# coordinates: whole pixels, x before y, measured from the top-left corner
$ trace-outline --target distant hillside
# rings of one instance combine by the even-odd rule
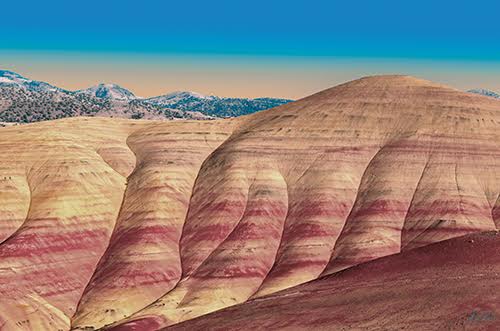
[[[486,89],[473,89],[468,91],[470,93],[478,94],[482,95],[496,98],[500,99],[500,94],[497,93]]]
[[[173,93],[144,100],[154,105],[173,109],[197,111],[206,115],[218,117],[232,117],[244,115],[271,108],[285,104],[292,101],[288,99],[268,98],[258,98],[254,99],[242,98],[223,98],[215,96],[206,96],[201,94],[190,92],[175,92]]]
[[[255,99],[207,97],[191,92],[178,92],[147,99],[139,98],[126,89],[115,84],[100,84],[86,89],[75,91],[68,91],[44,82],[32,80],[10,71],[0,70],[0,122],[24,123],[78,116],[99,116],[138,119],[211,119],[221,117],[232,117],[251,113],[270,108],[289,102],[290,100],[266,98]]]
[[[79,90],[74,93],[80,95],[84,94],[90,96],[102,99],[111,99],[117,101],[132,101],[138,98],[130,91],[115,84],[100,84],[83,90]]]

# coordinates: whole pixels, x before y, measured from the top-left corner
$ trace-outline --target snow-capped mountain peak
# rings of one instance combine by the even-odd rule
[[[0,84],[5,85],[22,85],[28,82],[29,80],[14,72],[5,70],[0,70]]]
[[[106,84],[102,83],[83,90],[76,91],[77,94],[85,94],[90,95],[94,97],[102,99],[106,99],[118,101],[129,101],[137,99],[137,98],[133,93],[126,89],[116,84]]]
[[[6,70],[0,70],[0,86],[15,86],[20,87],[27,90],[43,92],[44,91],[62,91],[61,89],[44,82],[28,79],[14,72]]]
[[[8,78],[13,79],[22,79],[27,80],[27,79],[16,73],[11,71],[5,70],[0,70],[0,77]]]

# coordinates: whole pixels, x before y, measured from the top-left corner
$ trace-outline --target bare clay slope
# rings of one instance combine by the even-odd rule
[[[71,320],[79,304],[78,316],[97,317],[100,321],[109,318],[104,312],[113,311],[112,321],[123,318],[150,303],[175,283],[178,272],[178,238],[189,202],[192,184],[202,161],[227,135],[232,122],[184,122],[179,127],[172,122],[131,121],[94,118],[78,118],[3,129],[0,133],[0,147],[2,158],[0,165],[0,193],[3,202],[0,207],[0,325],[2,330],[70,330]]]
[[[468,233],[495,229],[498,223],[497,200],[499,193],[498,131],[500,102],[464,93],[403,75],[366,78],[345,84],[282,107],[249,117],[204,163],[194,189],[180,244],[183,275],[177,286],[154,303],[120,324],[116,330],[151,329],[172,324],[271,293],[380,257]]]
[[[232,120],[187,122],[116,121],[101,119],[75,119],[0,129],[0,185],[3,202],[0,211],[0,294],[10,300],[0,302],[0,323],[6,330],[81,329],[154,330],[275,292],[381,257],[465,234],[497,229],[500,223],[500,139],[500,101],[458,91],[422,80],[404,76],[379,76],[350,82],[274,109]]]
[[[500,294],[496,290],[500,284],[500,254],[496,253],[500,248],[500,232],[487,232],[455,238],[366,263],[332,275],[259,299],[255,300],[170,327],[165,330],[210,330],[214,331],[245,330],[370,330],[498,330],[500,323],[498,313],[500,309]]]

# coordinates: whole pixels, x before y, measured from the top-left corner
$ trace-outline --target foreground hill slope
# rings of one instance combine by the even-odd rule
[[[10,298],[0,303],[0,323],[6,330],[81,329],[154,330],[307,282],[383,256],[399,253],[461,235],[498,229],[500,222],[500,101],[406,76],[379,76],[356,80],[270,110],[230,120],[165,122],[78,118],[0,129],[0,198],[7,203],[0,205],[0,296]]]
[[[498,330],[500,323],[498,313],[500,309],[500,294],[494,290],[500,283],[500,232],[486,232],[448,240],[380,259],[351,268],[342,272],[259,299],[252,301],[167,328],[167,330],[237,330],[248,329],[250,325],[252,330],[462,330]]]

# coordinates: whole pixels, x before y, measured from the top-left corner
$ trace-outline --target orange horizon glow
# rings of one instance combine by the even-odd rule
[[[406,74],[446,84],[459,89],[485,88],[500,92],[500,64],[496,62],[489,63],[432,61],[416,61],[401,59],[320,58],[316,57],[266,57],[181,55],[171,56],[158,56],[138,54],[76,54],[54,53],[0,52],[0,69],[11,70],[31,79],[43,81],[68,90],[83,89],[101,83],[115,83],[131,91],[139,97],[151,97],[175,91],[191,91],[224,97],[270,97],[298,99],[338,84],[364,76],[379,74]]]

